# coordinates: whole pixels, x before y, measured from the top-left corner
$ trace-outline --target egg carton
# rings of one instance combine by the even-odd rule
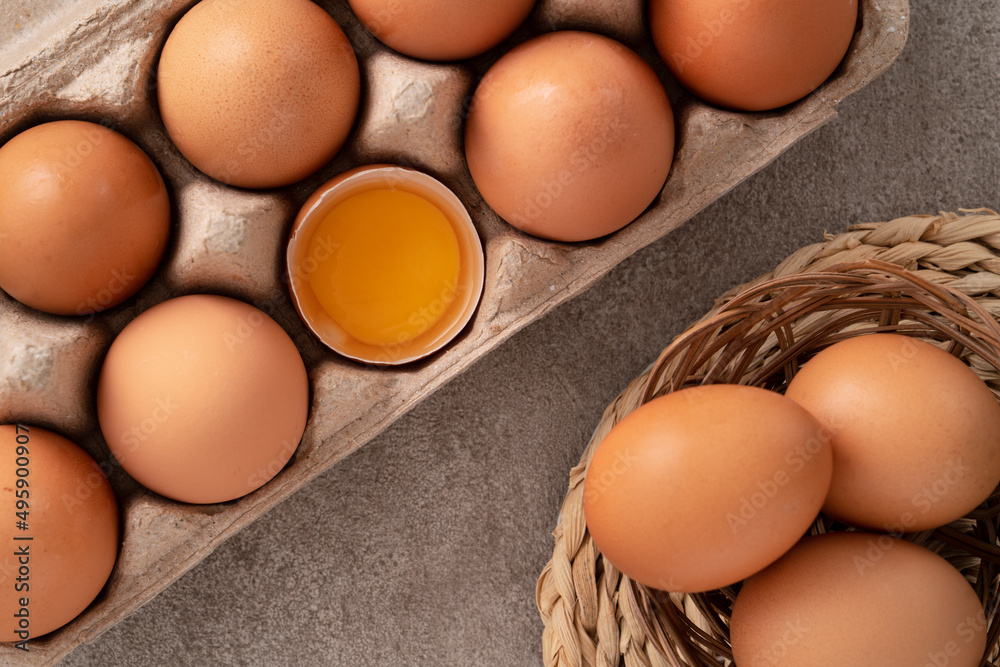
[[[793,143],[836,116],[835,105],[880,75],[903,50],[909,22],[908,0],[862,0],[858,29],[846,58],[830,80],[803,101],[774,112],[749,114],[716,109],[695,99],[674,83],[656,54],[645,26],[645,2],[638,0],[541,0],[524,26],[507,42],[481,57],[456,64],[427,63],[403,57],[382,45],[359,23],[345,0],[318,0],[343,28],[358,54],[363,78],[362,110],[346,146],[332,162],[303,182],[278,190],[246,191],[215,182],[192,167],[169,141],[155,103],[155,71],[162,43],[193,0],[83,0],[67,4],[29,38],[11,41],[0,50],[0,144],[32,125],[59,119],[88,120],[108,125],[138,143],[155,162],[169,187],[173,211],[172,234],[165,259],[151,282],[131,299],[105,313],[79,318],[55,317],[29,309],[0,292],[0,423],[18,422],[45,427],[67,436],[88,451],[107,473],[122,509],[123,538],[118,562],[104,591],[80,617],[54,633],[31,641],[29,654],[0,645],[2,664],[52,665],[79,644],[91,641],[167,587],[227,539],[372,438],[400,416],[524,326],[590,286],[624,258],[670,232],[789,148]],[[677,120],[677,148],[672,170],[660,195],[635,222],[609,237],[588,243],[560,244],[529,237],[503,222],[481,199],[466,168],[462,144],[463,119],[477,80],[504,51],[532,36],[557,29],[587,29],[623,41],[654,67],[668,90]],[[223,294],[252,303],[275,318],[295,341],[308,368],[312,401],[307,429],[293,460],[267,485],[240,500],[198,507],[170,501],[139,486],[113,461],[96,421],[95,390],[100,364],[115,335],[140,312],[168,298],[191,293]],[[388,162],[422,169],[452,188],[468,208],[486,251],[486,283],[474,321],[444,351],[406,367],[374,368],[332,354],[309,333],[292,306],[285,276],[284,251],[294,214],[315,188],[349,167]],[[10,573],[10,557],[0,556],[0,581]]]

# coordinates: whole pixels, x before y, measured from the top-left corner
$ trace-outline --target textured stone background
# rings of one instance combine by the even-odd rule
[[[605,405],[654,359],[659,350],[728,288],[767,271],[793,250],[854,223],[963,207],[1000,206],[1000,9],[993,0],[911,0],[912,24],[908,48],[887,74],[839,106],[840,116],[683,227],[620,265],[587,293],[530,326],[361,450],[229,542],[150,604],[62,663],[67,666],[342,665],[540,665],[541,624],[534,606],[534,579],[550,555],[552,531],[570,468],[579,457]],[[58,16],[59,0],[1,0],[0,40],[28,38]]]

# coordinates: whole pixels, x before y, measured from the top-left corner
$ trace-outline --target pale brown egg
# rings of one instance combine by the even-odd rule
[[[700,592],[733,584],[766,567],[793,546],[816,518],[828,489],[832,463],[827,435],[819,423],[801,407],[777,393],[758,388],[732,385],[712,385],[678,391],[647,403],[620,421],[599,445],[587,470],[583,504],[587,525],[599,550],[623,573],[645,585],[671,591]]]
[[[404,0],[349,0],[353,10],[374,36],[390,47],[408,56],[435,61],[460,60],[484,53],[509,37],[528,16],[535,4],[534,0]]]
[[[0,287],[16,300],[41,311],[61,315],[87,315],[110,308],[135,294],[154,274],[167,246],[170,229],[170,205],[166,187],[155,165],[137,145],[117,132],[95,123],[68,120],[45,123],[22,132],[0,148]]]
[[[293,341],[271,317],[246,303],[222,296],[188,295],[162,302],[138,316],[116,337],[103,364],[98,383],[97,407],[101,430],[115,458],[130,475],[146,487],[169,498],[190,503],[215,503],[236,499],[264,485],[283,468],[297,448],[305,427],[309,405],[309,390],[306,369]]]
[[[0,626],[0,642],[20,642],[42,636],[67,624],[84,611],[101,591],[113,570],[119,547],[119,510],[114,494],[102,470],[85,451],[62,436],[38,427],[21,425],[0,425],[0,537],[4,546],[0,559],[0,613],[5,621]]]
[[[566,31],[542,35],[509,51],[487,72],[473,96],[465,132],[465,147],[469,170],[483,198],[504,220],[526,233],[552,240],[579,241],[598,238],[622,228],[638,216],[658,195],[670,170],[674,146],[674,125],[670,102],[656,74],[637,54],[610,38],[586,32]]]
[[[165,42],[158,68],[157,91],[160,110],[165,127],[179,150],[194,166],[220,182],[248,188],[281,187],[307,177],[333,158],[346,141],[357,114],[360,97],[360,74],[355,53],[340,27],[326,11],[308,0],[202,0],[182,17]]]
[[[775,564],[745,582],[734,604],[731,625],[731,640],[736,664],[740,667],[824,667],[836,665],[855,667],[977,667],[986,647],[986,618],[976,593],[959,571],[944,559],[923,547],[884,535],[853,533],[830,533],[805,539]]]
[[[918,531],[944,525],[968,513],[986,499],[1000,483],[1000,405],[988,387],[960,360],[925,341],[895,334],[876,334],[847,339],[827,348],[805,364],[790,384],[785,395],[807,409],[832,430],[833,478],[823,511],[837,519],[866,528],[897,533]]]
[[[858,0],[649,0],[649,21],[657,50],[679,82],[697,96],[713,104],[738,110],[755,111],[777,108],[801,99],[817,88],[832,74],[847,52],[858,20]]]

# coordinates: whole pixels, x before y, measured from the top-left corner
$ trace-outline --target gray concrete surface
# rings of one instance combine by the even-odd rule
[[[912,30],[906,51],[891,71],[840,106],[841,117],[803,141],[772,165],[676,232],[626,261],[587,293],[533,324],[361,450],[226,544],[159,597],[89,646],[81,647],[62,663],[68,667],[247,665],[253,666],[540,665],[541,625],[533,603],[535,578],[550,555],[552,531],[570,467],[576,462],[605,405],[724,290],[766,271],[795,249],[854,223],[963,207],[1000,206],[1000,7],[992,0],[912,0]],[[49,3],[13,0],[27,9]]]

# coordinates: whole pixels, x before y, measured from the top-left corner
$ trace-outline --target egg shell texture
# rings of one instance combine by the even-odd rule
[[[651,0],[649,7],[650,26],[657,50],[679,82],[700,98],[720,106],[749,111],[774,109],[791,103],[807,95],[819,86],[832,74],[847,52],[858,20],[857,0]]]
[[[775,564],[745,582],[733,606],[731,638],[735,661],[741,667],[814,667],[836,665],[856,667],[978,667],[986,645],[986,616],[977,596],[962,574],[944,559],[921,546],[884,535],[852,532],[832,533],[806,538]]]
[[[294,453],[304,431],[309,403],[307,371],[292,340],[274,320],[250,305],[222,296],[190,295],[163,302],[140,315],[125,328],[112,345],[102,367],[98,385],[97,406],[101,429],[115,458],[129,474],[146,487],[169,498],[191,503],[213,503],[236,499],[260,487],[281,470]]]
[[[825,498],[831,474],[831,457],[826,432],[812,416],[782,395],[762,389],[731,385],[711,385],[674,392],[645,404],[616,425],[596,450],[585,477],[584,504],[587,525],[599,550],[626,575],[648,586],[669,591],[700,592],[732,584],[769,565],[794,545],[815,519]]]
[[[85,315],[110,308],[132,296],[152,277],[164,253],[170,232],[171,207],[165,184],[152,160],[128,138],[106,127],[89,122],[66,120],[41,124],[22,132],[0,147],[0,288],[26,305],[50,313],[62,315]]]
[[[621,43],[596,34],[577,31],[562,31],[539,36],[508,52],[487,72],[474,94],[465,131],[466,155],[470,172],[484,199],[502,218],[524,232],[547,239],[577,241],[598,238],[626,226],[658,196],[672,164],[674,144],[674,124],[670,103],[662,84],[648,64]]]
[[[351,7],[366,26],[380,41],[403,54],[418,58],[436,61],[448,61],[469,58],[482,53],[497,45],[513,33],[528,16],[535,4],[535,0],[405,0],[350,0]]]
[[[896,334],[876,334],[847,339],[829,347],[807,362],[790,383],[785,395],[800,404],[831,429],[834,466],[833,478],[824,511],[837,519],[862,527],[889,532],[914,532],[944,525],[968,513],[987,498],[1000,482],[1000,405],[988,387],[961,360],[922,340]]]
[[[360,72],[353,48],[334,18],[310,0],[202,0],[183,16],[165,42],[158,69],[157,92],[163,123],[177,147],[194,166],[220,182],[248,188],[266,188],[286,185],[307,177],[333,158],[347,139],[357,114],[360,98]]]
[[[5,622],[0,625],[0,642],[24,640],[14,632],[19,626],[14,616],[21,611],[21,598],[27,599],[30,638],[40,637],[70,622],[86,608],[102,590],[115,564],[119,543],[119,512],[115,496],[100,467],[85,451],[60,435],[32,426],[0,425],[0,510],[4,519],[0,524],[0,537],[5,545],[0,560],[0,612]],[[25,530],[17,528],[17,512],[24,512]],[[17,507],[18,500],[27,501],[27,507]],[[26,480],[27,484],[18,485],[18,480]],[[19,468],[28,473],[19,475]],[[18,450],[19,444],[28,451]]]
[[[905,0],[864,0],[864,26],[844,68],[808,101],[777,114],[735,116],[677,93],[678,158],[659,202],[636,223],[596,243],[558,245],[524,235],[499,219],[482,201],[465,167],[460,122],[479,69],[500,56],[504,45],[468,65],[419,62],[394,53],[371,36],[343,0],[320,2],[349,35],[364,69],[365,117],[333,161],[299,184],[278,190],[248,191],[227,187],[192,168],[167,137],[154,96],[159,53],[170,31],[193,4],[192,0],[91,0],[60,5],[50,33],[0,46],[10,71],[0,84],[7,114],[0,118],[0,143],[45,117],[107,119],[142,146],[160,168],[175,202],[174,238],[162,268],[135,298],[94,318],[49,318],[0,293],[0,332],[8,354],[0,356],[0,414],[56,427],[111,464],[93,412],[93,388],[101,360],[116,333],[142,311],[170,297],[195,293],[227,294],[258,305],[291,333],[307,363],[313,391],[313,414],[293,464],[256,493],[224,506],[179,504],[142,488],[120,469],[111,476],[129,530],[106,597],[69,626],[32,645],[34,660],[54,663],[80,643],[89,642],[155,595],[223,543],[320,473],[364,445],[402,413],[464,371],[522,327],[584,290],[620,260],[670,231],[768,163],[809,132],[836,116],[834,106],[889,68],[906,41],[909,11]],[[487,265],[483,303],[465,335],[427,364],[378,372],[327,353],[300,322],[283,289],[282,232],[314,188],[348,168],[375,162],[404,163],[429,172],[453,188],[468,206],[486,247]],[[661,71],[644,24],[645,3],[614,0],[541,0],[516,39],[559,29],[589,29],[625,42]],[[18,660],[19,652],[3,644],[0,659]]]

